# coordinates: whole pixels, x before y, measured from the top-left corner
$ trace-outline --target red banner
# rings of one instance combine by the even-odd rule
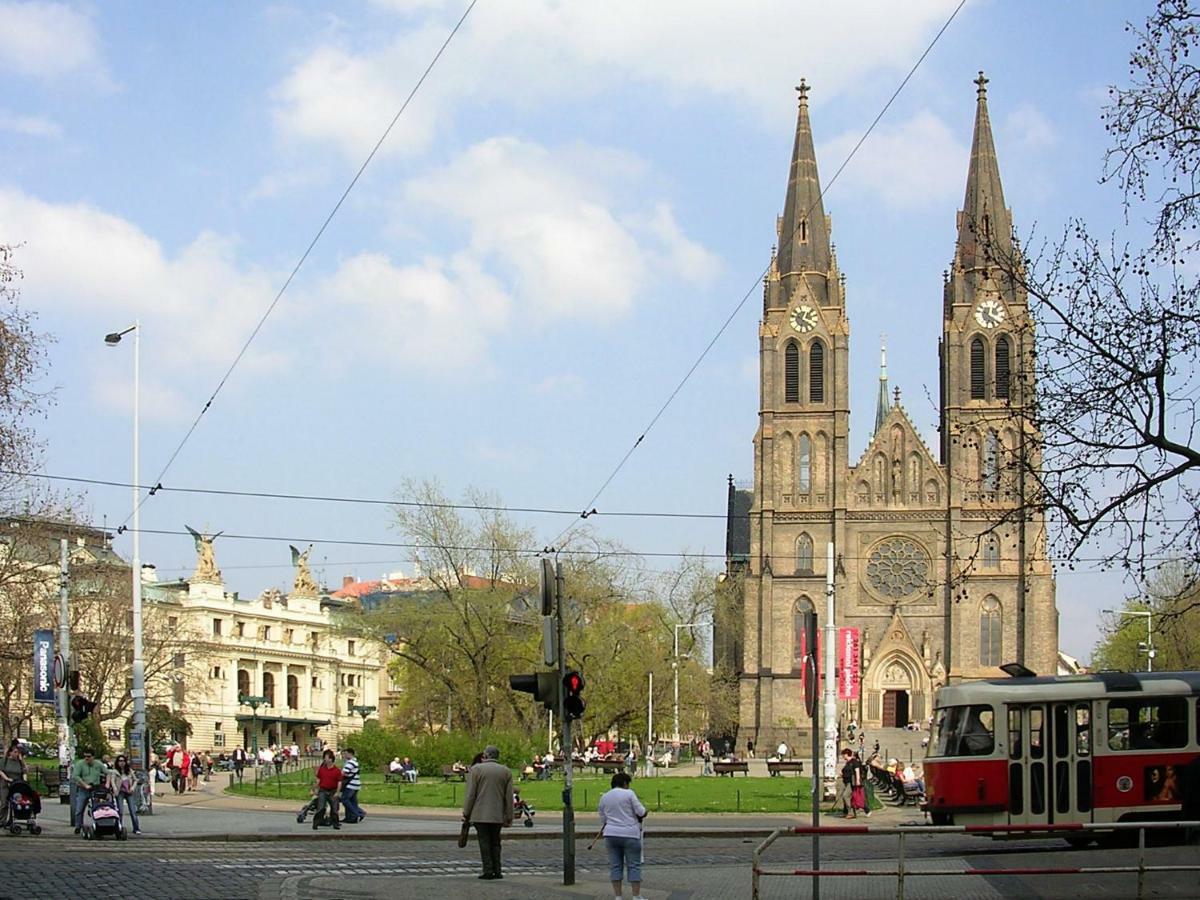
[[[858,628],[845,627],[838,629],[838,697],[842,700],[858,700],[860,693],[860,633]]]

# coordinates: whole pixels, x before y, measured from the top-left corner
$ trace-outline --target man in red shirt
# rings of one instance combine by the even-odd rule
[[[342,777],[342,770],[336,766],[334,752],[327,748],[323,754],[322,763],[315,771],[315,781],[317,793],[317,807],[313,822],[313,830],[316,830],[328,804],[334,829],[340,829],[340,824],[338,820],[338,790]]]

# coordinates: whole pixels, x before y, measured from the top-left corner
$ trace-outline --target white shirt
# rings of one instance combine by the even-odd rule
[[[788,754],[788,747],[785,743],[781,742],[777,749],[777,755],[781,758],[785,758]]]
[[[602,795],[599,804],[599,816],[603,832],[607,837],[622,837],[639,838],[641,834],[640,817],[644,817],[647,811],[631,789],[623,788],[614,788]]]

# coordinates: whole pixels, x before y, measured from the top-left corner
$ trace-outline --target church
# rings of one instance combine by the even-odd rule
[[[824,212],[805,83],[801,82],[794,148],[777,245],[765,283],[759,336],[760,397],[752,492],[730,489],[730,574],[739,574],[741,639],[732,656],[739,680],[739,744],[770,748],[782,739],[795,746],[811,731],[803,698],[804,614],[815,612],[820,628],[826,625],[827,547],[832,544],[837,628],[857,629],[857,643],[839,639],[859,677],[837,706],[844,723],[854,719],[869,729],[926,721],[938,686],[965,679],[1003,676],[999,666],[1015,661],[1043,675],[1056,673],[1058,620],[1043,518],[1028,501],[1036,486],[1038,433],[1024,414],[1033,397],[1033,331],[1025,295],[1012,273],[1020,270],[1011,214],[1005,203],[987,106],[987,80],[979,73],[973,142],[951,267],[943,276],[943,326],[937,346],[940,390],[939,446],[928,447],[899,401],[889,396],[884,360],[872,439],[859,454],[849,446],[849,359],[852,307],[831,241],[832,224]]]

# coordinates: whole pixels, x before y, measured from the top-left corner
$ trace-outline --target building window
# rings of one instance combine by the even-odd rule
[[[177,628],[178,624],[178,617],[174,616],[168,616],[168,624],[169,628],[173,629]]]
[[[810,536],[806,534],[802,534],[797,540],[796,545],[796,565],[795,570],[797,574],[804,575],[809,575],[813,574],[813,542]]]
[[[353,714],[353,707],[355,704],[355,698],[349,697],[347,700],[347,706],[346,710],[347,714]]]
[[[809,403],[824,403],[824,350],[823,343],[818,340],[813,342],[810,351],[809,384]]]
[[[222,670],[220,666],[214,666],[211,671],[211,678],[215,679],[219,679],[223,678],[223,674]]]
[[[799,353],[797,345],[793,342],[789,342],[785,350],[785,371],[784,375],[785,385],[785,402],[794,403],[799,401]]]
[[[235,624],[236,636],[240,638],[245,636],[245,621],[237,621]]]
[[[986,536],[983,551],[983,563],[985,568],[995,569],[999,567],[1000,548],[997,536],[993,533]]]
[[[807,218],[802,218],[799,224],[799,230],[798,228],[800,243],[805,245],[808,241],[807,224]]]
[[[1001,336],[997,339],[995,353],[995,376],[996,380],[995,397],[1002,399],[1008,399],[1010,395],[1010,345],[1007,336]]]
[[[213,725],[214,732],[221,732],[223,723],[220,721],[215,721]]]
[[[287,677],[287,702],[288,708],[294,710],[299,708],[299,683],[298,678],[294,675],[289,674]]]
[[[999,439],[996,431],[991,430],[987,432],[984,462],[984,475],[985,489],[989,491],[998,491],[1000,481],[1000,454]]]
[[[315,631],[311,631],[309,637],[310,644],[314,647],[316,647],[318,643],[319,639],[319,632]]]
[[[317,677],[312,675],[311,680],[311,689],[318,689],[319,686]]]
[[[273,706],[275,702],[275,681],[273,673],[264,671],[262,679],[263,690],[262,693],[266,700],[266,704]]]
[[[806,636],[804,627],[805,615],[814,612],[813,604],[806,598],[801,598],[796,602],[793,617],[793,653],[792,670],[797,673],[802,671],[804,658],[809,652],[815,649],[806,646]]]
[[[985,349],[983,340],[977,337],[972,340],[970,347],[970,399],[985,399]]]
[[[999,601],[993,596],[987,596],[981,605],[980,622],[980,665],[985,666],[997,666],[1001,665],[1002,649],[1002,610]]]
[[[182,668],[185,663],[185,654],[181,653],[176,653],[173,657],[173,666],[176,668]]]
[[[222,620],[218,618],[214,618],[212,621],[212,633],[214,637],[218,637],[222,636]]]
[[[286,628],[284,634],[284,643],[289,644],[294,643],[294,629],[290,628]]]
[[[239,669],[237,673],[237,687],[239,698],[251,694],[251,682],[249,670]]]
[[[798,443],[798,494],[808,494],[811,489],[811,440],[807,434],[801,434]]]
[[[224,734],[218,731],[215,731],[212,737],[212,741],[214,748],[223,747],[225,746],[224,739]]]
[[[264,641],[270,641],[270,625],[260,625],[258,628],[258,639]]]
[[[348,656],[355,656],[355,640],[348,640]]]

